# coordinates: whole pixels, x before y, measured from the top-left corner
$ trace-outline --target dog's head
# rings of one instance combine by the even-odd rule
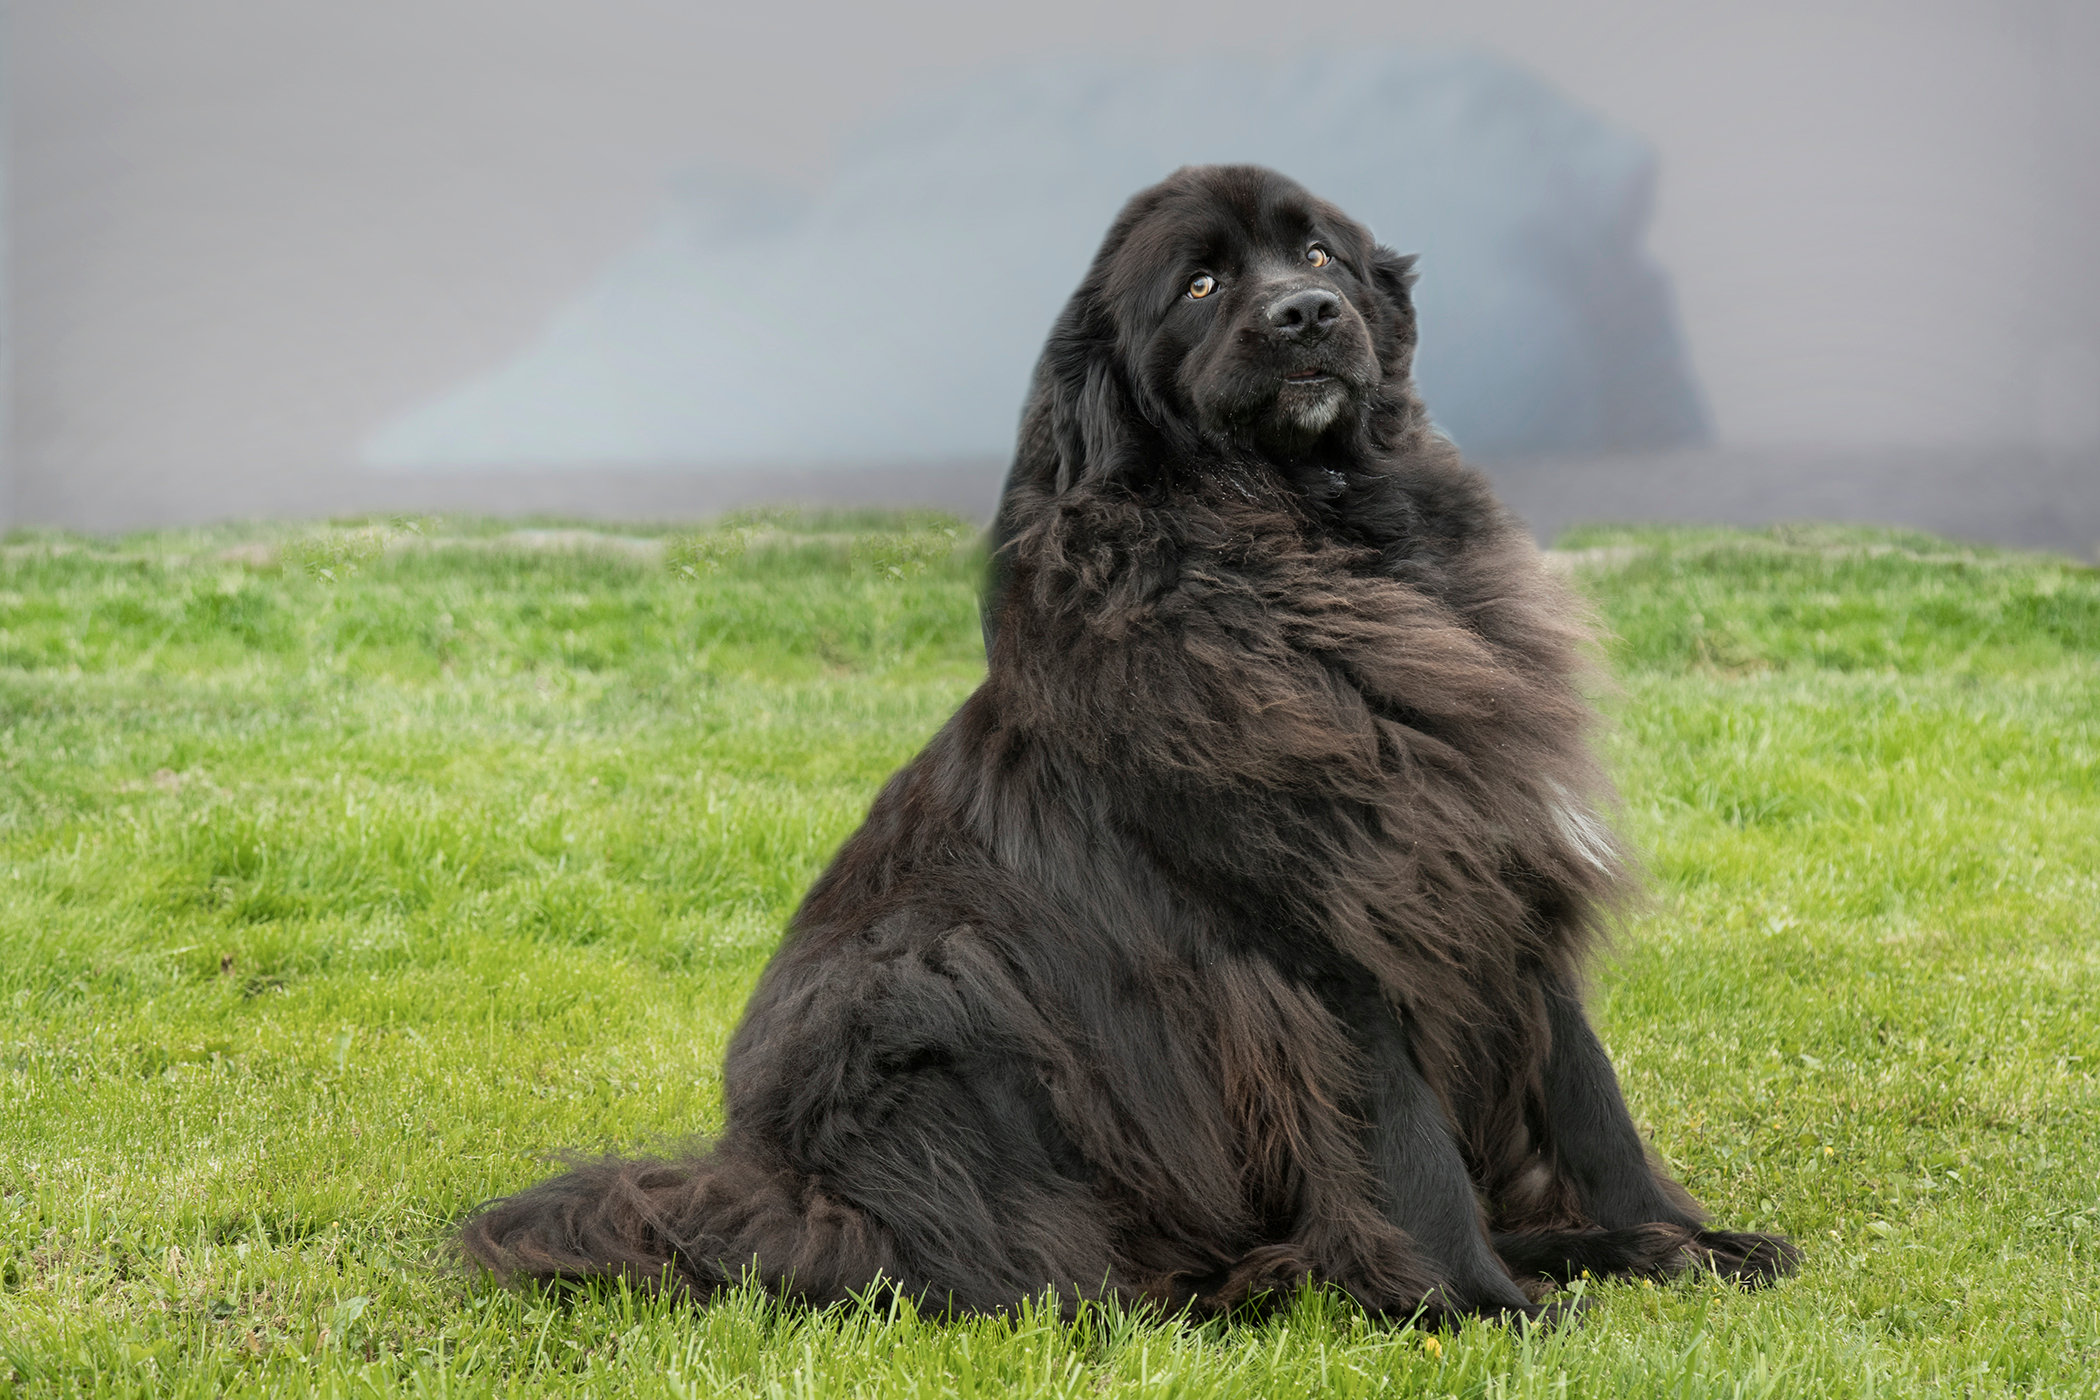
[[[1047,348],[1037,392],[1050,396],[1062,481],[1114,472],[1149,429],[1180,456],[1257,455],[1285,461],[1356,438],[1374,412],[1413,403],[1407,382],[1415,343],[1412,260],[1380,247],[1360,225],[1280,174],[1254,166],[1186,167],[1132,199],[1117,218]]]
[[[1273,463],[1288,481],[1340,483],[1331,470],[1396,447],[1405,435],[1428,428],[1409,376],[1417,334],[1410,292],[1413,260],[1381,247],[1355,221],[1274,171],[1252,166],[1185,167],[1127,202],[1053,329],[1039,364],[1016,455],[994,524],[983,616],[988,651],[995,641],[1020,534],[1075,485],[1157,481],[1167,472],[1220,472],[1245,484],[1244,468]]]

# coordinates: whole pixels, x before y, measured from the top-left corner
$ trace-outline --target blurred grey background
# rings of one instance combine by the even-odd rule
[[[2100,530],[2100,7],[2087,0],[1646,0],[1192,5],[1162,0],[1023,6],[787,0],[759,8],[615,0],[15,0],[7,14],[10,435],[0,475],[0,520],[101,529],[235,517],[453,508],[651,518],[779,499],[926,501],[982,513],[1001,471],[995,430],[1017,412],[1027,366],[1009,364],[1023,324],[1060,298],[1098,235],[1106,184],[1234,142],[1289,170],[1295,101],[1305,104],[1306,167],[1364,172],[1353,202],[1387,241],[1425,246],[1425,294],[1445,267],[1445,369],[1454,430],[1542,534],[1590,519],[1873,519],[2092,554]],[[749,392],[708,403],[709,366],[737,364],[719,283],[745,254],[798,307],[861,279],[831,262],[880,224],[895,247],[966,258],[953,206],[919,200],[917,224],[866,194],[872,170],[930,179],[993,171],[1011,117],[1017,176],[1054,148],[1066,165],[1053,219],[1013,216],[1026,273],[980,378],[958,377],[954,424],[934,396],[883,426],[842,396],[842,419],[871,429],[802,438],[731,430]],[[1570,299],[1555,341],[1535,317],[1544,292],[1495,309],[1485,289],[1535,286],[1573,222],[1526,211],[1532,283],[1466,265],[1467,231],[1436,220],[1467,188],[1401,171],[1403,135],[1492,129],[1505,156],[1575,130],[1537,170],[1514,158],[1493,179],[1607,213],[1621,273],[1657,292],[1655,330],[1605,344],[1618,360],[1668,350],[1640,394],[1677,407],[1561,435],[1500,421],[1474,390],[1546,344],[1562,379],[1589,356],[1594,288]],[[1422,61],[1521,75],[1533,127],[1391,108]],[[1182,129],[1130,105],[1154,70],[1194,92],[1254,84],[1242,127]],[[1359,84],[1367,157],[1335,145],[1315,108],[1344,80]],[[877,318],[857,322],[863,364],[894,361]]]

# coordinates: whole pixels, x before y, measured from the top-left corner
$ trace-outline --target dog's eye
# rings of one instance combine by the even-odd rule
[[[1209,296],[1216,290],[1217,284],[1215,278],[1208,274],[1200,274],[1191,279],[1188,289],[1188,295],[1192,298],[1199,299]]]
[[[1306,261],[1315,267],[1323,267],[1327,265],[1333,260],[1331,256],[1321,245],[1313,244],[1307,248],[1305,255]]]

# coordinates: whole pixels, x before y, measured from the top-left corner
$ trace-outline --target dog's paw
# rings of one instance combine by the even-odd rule
[[[1683,1253],[1695,1231],[1683,1226],[1658,1222],[1615,1229],[1585,1229],[1496,1234],[1491,1242],[1507,1268],[1519,1279],[1564,1284],[1586,1275],[1599,1278],[1622,1276],[1661,1278],[1688,1267]]]
[[[1550,1330],[1574,1324],[1590,1305],[1589,1300],[1580,1296],[1564,1296],[1519,1305],[1493,1304],[1472,1306],[1454,1305],[1439,1299],[1426,1300],[1413,1317],[1415,1327],[1426,1332],[1455,1332],[1469,1319],[1521,1330]]]
[[[1591,1306],[1590,1300],[1582,1296],[1568,1296],[1532,1304],[1522,1309],[1514,1309],[1500,1315],[1502,1319],[1519,1330],[1551,1330],[1574,1325]]]
[[[1250,1309],[1258,1312],[1271,1307],[1317,1276],[1311,1261],[1290,1244],[1275,1244],[1254,1249],[1217,1274],[1190,1280],[1189,1295],[1198,1313],[1221,1315]]]
[[[1750,1287],[1761,1287],[1795,1271],[1801,1258],[1800,1249],[1784,1237],[1770,1234],[1700,1229],[1680,1245],[1681,1268],[1719,1275]]]

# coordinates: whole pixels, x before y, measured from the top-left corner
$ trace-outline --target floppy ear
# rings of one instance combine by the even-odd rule
[[[1082,368],[1061,385],[1052,400],[1052,426],[1057,461],[1054,487],[1059,494],[1082,482],[1100,481],[1121,473],[1131,462],[1135,445],[1135,410],[1109,346],[1098,346],[1087,357]]]
[[[1373,284],[1386,305],[1385,334],[1402,354],[1410,353],[1416,343],[1415,316],[1411,290],[1417,279],[1417,255],[1397,253],[1381,245],[1373,249],[1371,267]]]
[[[1084,285],[1070,302],[1045,347],[1023,419],[1017,448],[990,531],[988,571],[980,615],[988,654],[993,643],[1009,586],[1012,545],[1025,527],[1052,500],[1082,481],[1097,481],[1120,470],[1135,457],[1135,411],[1116,365],[1113,329],[1093,311],[1092,290]]]

